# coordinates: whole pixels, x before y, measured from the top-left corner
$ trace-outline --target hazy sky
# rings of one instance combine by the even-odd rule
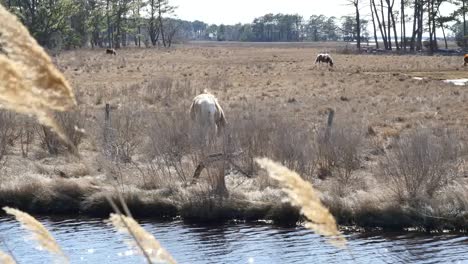
[[[333,16],[340,17],[344,15],[353,15],[354,9],[352,6],[346,5],[347,0],[170,0],[170,4],[178,6],[176,13],[179,18],[186,20],[200,20],[210,24],[222,24],[251,23],[255,17],[259,17],[268,13],[278,13],[293,14],[297,13],[306,18],[314,14],[322,14],[328,16]],[[363,18],[367,18],[369,8],[367,6],[368,1],[361,1],[367,5],[362,8]],[[448,6],[442,6],[442,13],[450,12],[452,8]]]
[[[313,14],[322,14],[328,16],[335,16],[339,17],[345,15],[349,15],[353,13],[353,7],[345,5],[346,0],[170,0],[171,4],[178,6],[176,13],[179,18],[187,20],[200,20],[208,23],[223,24],[248,23],[252,22],[254,18],[269,13],[278,13],[293,14],[297,13],[307,18]]]

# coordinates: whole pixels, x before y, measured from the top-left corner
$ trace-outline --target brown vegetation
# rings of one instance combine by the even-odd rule
[[[79,106],[75,113],[63,115],[57,119],[79,150],[82,159],[71,156],[67,147],[56,145],[40,126],[28,120],[1,124],[8,127],[5,141],[0,126],[0,150],[5,150],[0,177],[0,204],[40,213],[77,213],[106,216],[112,211],[105,197],[120,191],[135,216],[173,217],[179,215],[188,220],[216,221],[234,218],[248,220],[268,219],[281,222],[296,222],[299,218],[298,209],[282,202],[284,195],[277,182],[267,177],[253,162],[255,157],[264,156],[269,157],[296,171],[322,193],[321,199],[340,223],[371,227],[467,230],[467,207],[466,198],[467,180],[466,147],[467,99],[461,88],[430,79],[419,81],[411,79],[412,72],[438,73],[459,71],[459,58],[453,57],[345,55],[332,53],[337,66],[332,69],[314,69],[314,57],[320,50],[307,46],[227,44],[211,47],[202,45],[182,46],[166,51],[154,49],[123,49],[118,57],[110,57],[100,51],[84,50],[67,52],[55,58],[55,63],[66,75],[76,92]],[[188,111],[192,98],[206,88],[219,99],[229,122],[223,137],[207,146],[192,125]],[[211,155],[224,152],[224,157],[206,165],[197,184],[191,184],[196,167]],[[335,109],[335,118],[330,129],[327,125],[328,108]],[[431,165],[411,174],[404,170]],[[411,187],[422,180],[419,188]]]

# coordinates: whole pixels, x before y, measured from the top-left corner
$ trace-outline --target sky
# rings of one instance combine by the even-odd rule
[[[268,13],[274,13],[293,14],[297,13],[307,18],[314,14],[322,14],[328,16],[335,16],[340,17],[344,15],[353,15],[353,6],[345,6],[346,0],[169,0],[172,5],[178,6],[176,13],[179,18],[186,20],[199,20],[209,24],[226,24],[247,23],[251,23],[254,18],[262,16]]]
[[[177,6],[176,15],[181,19],[192,21],[199,20],[209,24],[224,24],[251,23],[254,18],[262,16],[268,13],[299,14],[307,19],[312,15],[320,15],[340,17],[346,15],[354,15],[354,7],[346,4],[348,0],[169,0],[171,4]],[[363,18],[371,19],[368,14],[368,1],[361,1],[367,5],[362,8]],[[454,8],[448,5],[444,6],[441,7],[443,15],[449,13]]]

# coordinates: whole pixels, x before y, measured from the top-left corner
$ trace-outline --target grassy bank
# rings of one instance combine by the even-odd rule
[[[189,221],[218,222],[232,219],[249,221],[272,220],[277,223],[295,223],[299,218],[299,211],[284,201],[285,195],[274,181],[268,178],[253,162],[254,157],[267,156],[298,172],[322,193],[322,200],[340,224],[374,228],[436,230],[466,231],[468,224],[467,102],[465,89],[429,79],[423,81],[411,80],[412,73],[456,71],[463,74],[458,57],[401,56],[333,54],[336,64],[334,69],[313,66],[313,58],[320,50],[313,47],[275,47],[252,46],[206,47],[199,44],[165,51],[153,49],[122,50],[118,56],[106,56],[99,51],[84,50],[65,53],[55,58],[55,62],[65,73],[76,90],[79,107],[73,113],[57,114],[57,119],[78,149],[81,158],[74,157],[50,132],[28,118],[5,112],[0,112],[0,204],[39,214],[77,214],[106,217],[112,211],[105,196],[116,196],[120,191],[135,217],[180,218]],[[229,125],[224,136],[206,146],[202,133],[193,128],[187,112],[193,97],[204,89],[210,89],[218,98],[225,111]],[[196,167],[215,153],[226,153],[225,160],[208,163],[196,184],[191,184]],[[334,109],[335,119],[330,129],[326,125],[329,108]],[[110,104],[110,119],[105,118],[105,103]]]

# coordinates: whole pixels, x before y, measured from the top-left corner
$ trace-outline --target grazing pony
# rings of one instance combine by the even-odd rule
[[[468,63],[468,54],[465,54],[464,57],[464,65],[465,67]]]
[[[117,55],[116,50],[114,49],[106,49],[106,54]]]
[[[320,65],[322,62],[327,64],[332,67],[333,67],[333,60],[329,54],[318,54],[315,61],[315,64],[319,63]]]
[[[214,135],[220,136],[227,123],[224,113],[215,96],[206,91],[199,95],[194,98],[190,108],[190,114],[191,118],[201,130],[205,138],[211,140],[214,138]]]

